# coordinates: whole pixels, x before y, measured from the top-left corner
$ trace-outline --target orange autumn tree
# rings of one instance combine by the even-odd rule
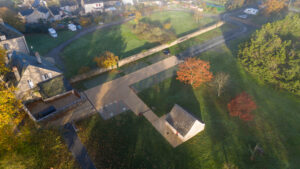
[[[254,115],[250,113],[257,108],[256,104],[253,100],[252,97],[245,92],[243,92],[237,96],[232,100],[228,104],[228,109],[231,116],[236,117],[238,116],[241,119],[245,121],[249,121],[253,120],[254,116]]]
[[[185,60],[185,62],[179,65],[179,69],[177,72],[177,77],[176,79],[184,83],[192,85],[194,88],[198,87],[202,84],[210,81],[213,79],[213,75],[210,71],[210,64],[209,62],[194,58],[189,58]]]
[[[268,15],[274,12],[278,12],[284,8],[287,0],[267,0],[264,4],[266,8],[265,9],[265,13]]]

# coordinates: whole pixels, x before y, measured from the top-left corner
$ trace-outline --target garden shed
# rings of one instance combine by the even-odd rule
[[[196,118],[188,112],[181,107],[179,105],[175,104],[171,111],[167,114],[165,121],[166,125],[184,142],[188,140],[199,133],[200,132],[205,129],[205,124],[201,122]]]

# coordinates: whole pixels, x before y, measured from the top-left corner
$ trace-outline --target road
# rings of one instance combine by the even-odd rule
[[[64,133],[62,134],[65,141],[68,147],[68,148],[76,159],[82,169],[96,169],[92,161],[88,155],[86,148],[83,145],[78,137],[78,136],[72,124],[68,123],[64,126]]]

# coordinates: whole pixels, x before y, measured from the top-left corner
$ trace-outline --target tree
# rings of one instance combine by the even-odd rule
[[[165,43],[170,42],[170,41],[175,39],[176,37],[176,36],[173,32],[169,30],[165,30],[165,29],[150,23],[146,23],[145,21],[142,21],[132,27],[132,32],[138,36],[140,38],[149,41],[147,42],[156,43],[154,42]]]
[[[142,17],[142,14],[138,11],[135,12],[135,17],[134,21],[137,25],[138,24]]]
[[[251,40],[241,45],[239,50],[238,59],[241,64],[246,68],[246,70],[256,77],[265,82],[274,85],[275,87],[285,89],[300,96],[300,56],[300,51],[298,50],[299,42],[300,19],[298,15],[288,15],[285,19],[264,25],[262,29],[253,34]]]
[[[254,116],[255,115],[251,114],[250,113],[257,108],[256,104],[253,100],[252,97],[245,92],[243,92],[230,101],[227,106],[230,114],[231,116],[236,117],[238,116],[241,120],[245,121],[249,121],[253,120]]]
[[[10,25],[16,29],[23,32],[25,31],[25,21],[21,18],[20,17],[16,12],[6,7],[0,7],[0,16],[4,21],[6,23]]]
[[[179,69],[177,72],[177,77],[176,79],[184,83],[189,84],[196,88],[197,87],[198,87],[203,83],[211,81],[213,77],[213,74],[209,71],[210,67],[210,63],[209,62],[194,58],[189,58],[185,60],[185,62],[179,65]]]
[[[230,10],[241,7],[244,5],[245,1],[246,0],[227,0],[227,2],[225,4],[226,9]]]
[[[107,68],[111,67],[112,68],[117,65],[119,58],[119,57],[114,55],[112,52],[106,51],[103,55],[99,57],[95,57],[94,60],[100,68]]]
[[[5,66],[6,50],[1,47],[0,48],[0,79],[1,81],[1,77],[5,75],[5,74],[9,72],[9,69]]]
[[[14,93],[15,89],[14,87],[7,87],[4,82],[0,82],[0,125],[0,129],[1,129],[7,125],[18,125],[22,120],[24,116],[24,114],[21,110],[22,106],[21,101],[16,98]]]
[[[165,24],[164,25],[164,29],[168,30],[171,29],[172,26],[171,23],[167,23]]]
[[[223,91],[225,86],[228,84],[229,78],[229,74],[222,72],[218,72],[215,77],[214,79],[214,83],[217,89],[217,93],[218,97],[220,96]]]
[[[195,21],[195,22],[199,23],[197,22],[201,22],[200,21],[203,17],[203,16],[202,12],[198,11],[199,10],[194,10],[193,13],[193,17]]]
[[[91,19],[86,17],[80,17],[79,20],[80,25],[84,27],[91,25]]]
[[[287,0],[266,0],[265,4],[264,2],[265,9],[264,11],[266,15],[270,15],[272,13],[281,11],[284,7],[285,9],[286,4],[285,6]]]

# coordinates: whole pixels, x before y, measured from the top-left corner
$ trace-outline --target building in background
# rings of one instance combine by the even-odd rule
[[[4,48],[7,52],[9,56],[13,51],[29,54],[30,51],[29,50],[25,39],[23,34],[18,31],[12,27],[4,23],[2,19],[0,17],[0,46]]]

